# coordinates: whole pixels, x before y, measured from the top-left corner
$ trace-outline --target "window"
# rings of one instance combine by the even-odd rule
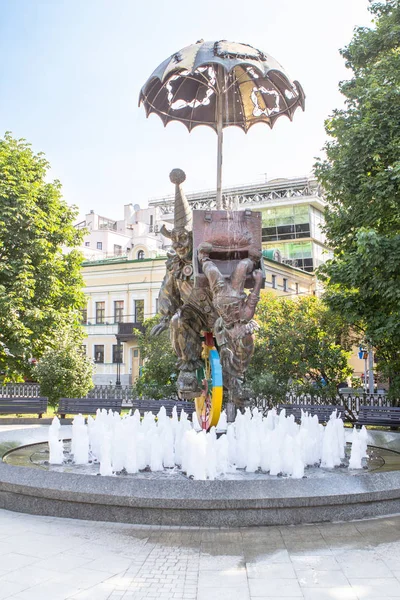
[[[81,312],[81,322],[83,325],[87,324],[87,308],[83,308]]]
[[[110,230],[113,231],[117,231],[117,222],[111,220],[106,218],[102,217],[99,216],[99,222],[98,220],[99,228],[100,229]]]
[[[295,290],[297,296],[299,293],[299,285],[296,281],[295,286]]]
[[[139,356],[139,351],[138,349],[134,349],[133,353],[133,357],[136,358],[140,357]]]
[[[102,250],[102,242],[97,242],[97,246],[96,244],[97,249]]]
[[[95,345],[94,348],[94,361],[97,363],[104,363],[104,345]]]
[[[156,314],[158,314],[159,308],[159,300],[157,296],[155,303],[155,310]]]
[[[114,301],[114,321],[115,323],[119,323],[123,322],[124,301]]]
[[[154,229],[153,224],[153,215],[150,215],[150,221],[149,228],[149,232],[153,232]]]
[[[85,247],[90,247],[90,241],[86,241],[88,242],[85,242]]]
[[[283,291],[287,292],[288,290],[288,282],[287,278],[283,278]]]
[[[272,288],[275,289],[276,289],[276,275],[273,274],[272,277]]]
[[[119,256],[122,254],[122,247],[123,246],[114,244],[114,255]]]
[[[143,260],[145,257],[144,251],[143,250],[139,250],[137,254],[137,259],[139,260]]]
[[[312,272],[314,267],[313,256],[313,243],[310,241],[297,241],[295,242],[291,242],[274,244],[274,249],[280,250],[283,260],[283,262],[292,266],[297,267],[308,272]]]
[[[112,362],[115,363],[119,363],[119,364],[123,363],[123,348],[122,344],[112,345]]]
[[[105,320],[105,302],[97,302],[95,303],[96,309],[96,324],[103,324]]]
[[[139,323],[143,322],[144,318],[144,300],[135,300],[134,303],[134,322]]]
[[[262,211],[262,241],[267,242],[278,240],[285,240],[310,237],[310,218],[308,205],[302,205],[298,206],[279,207]]]

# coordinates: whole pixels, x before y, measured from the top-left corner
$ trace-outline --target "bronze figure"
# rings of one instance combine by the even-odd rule
[[[197,249],[193,250],[193,218],[191,209],[181,186],[185,178],[184,172],[175,168],[170,175],[171,182],[176,185],[174,223],[172,231],[163,226],[161,232],[172,240],[172,247],[166,263],[167,270],[159,295],[159,310],[162,316],[160,323],[153,328],[152,334],[157,335],[169,326],[173,348],[178,358],[177,364],[179,371],[177,383],[179,397],[196,399],[202,392],[196,371],[202,366],[202,337],[205,332],[213,332],[219,352],[223,373],[223,384],[232,399],[240,398],[243,379],[254,350],[254,331],[258,328],[253,318],[260,291],[265,279],[261,254],[261,224],[260,213],[229,213],[218,210],[220,221],[213,222],[203,211],[195,211],[197,223],[206,223],[196,230],[196,237],[201,240],[204,235],[207,239],[198,244]],[[254,288],[248,295],[244,292],[245,286]]]

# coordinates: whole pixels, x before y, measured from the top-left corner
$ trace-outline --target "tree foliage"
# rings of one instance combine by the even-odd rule
[[[79,332],[79,309],[83,302],[81,264],[81,254],[74,248],[80,243],[81,235],[73,226],[76,210],[68,206],[61,196],[61,184],[57,181],[50,183],[45,180],[50,166],[41,153],[35,155],[25,140],[16,140],[9,133],[0,142],[0,369],[10,380],[20,374],[30,374],[30,357],[40,359],[46,349],[57,345],[59,331],[68,323],[73,323]],[[68,247],[71,251],[63,253],[62,246]]]
[[[367,340],[375,346],[379,362],[378,367],[392,379],[392,392],[400,393],[400,69],[400,5],[398,0],[389,0],[384,3],[374,2],[369,9],[375,17],[374,28],[357,28],[350,44],[341,52],[353,74],[351,80],[340,83],[340,89],[345,98],[345,109],[333,111],[333,116],[326,121],[326,131],[331,138],[325,146],[326,158],[317,162],[316,174],[325,191],[328,204],[326,212],[326,231],[328,242],[335,252],[333,258],[321,269],[320,274],[327,284],[326,300],[333,309],[345,316],[349,323],[364,333]]]
[[[79,331],[68,325],[59,335],[56,349],[49,348],[45,351],[34,369],[34,375],[40,384],[41,394],[49,399],[50,406],[57,406],[59,399],[63,397],[80,398],[85,396],[93,386],[93,361],[84,354],[81,345],[81,336]]]
[[[290,390],[300,393],[310,393],[336,397],[338,384],[344,381],[352,372],[348,365],[348,360],[353,341],[347,323],[337,314],[332,312],[322,301],[315,297],[305,297],[293,299],[279,298],[269,292],[263,292],[257,308],[256,319],[260,327],[256,339],[255,352],[248,373],[248,382],[254,394],[271,395],[280,400]]]
[[[177,359],[172,349],[171,343],[168,330],[163,332],[157,336],[150,336],[150,330],[160,321],[160,315],[144,320],[144,333],[136,330],[141,359],[143,360],[143,365],[141,369],[141,374],[136,383],[136,390],[139,395],[156,399],[176,396],[176,363]]]

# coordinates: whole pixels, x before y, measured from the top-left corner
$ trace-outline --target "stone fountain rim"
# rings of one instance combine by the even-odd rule
[[[3,462],[0,465],[0,491],[14,492],[31,496],[97,504],[140,507],[141,506],[163,508],[189,507],[196,509],[271,507],[288,507],[334,505],[345,503],[369,502],[378,500],[400,498],[400,471],[359,473],[355,476],[344,479],[339,475],[336,479],[333,475],[328,479],[300,479],[282,478],[271,480],[223,480],[205,481],[156,479],[152,480],[107,476],[99,476],[71,473],[63,473],[10,465]]]
[[[366,472],[344,478],[339,474],[328,479],[308,479],[296,480],[288,478],[269,480],[223,480],[205,481],[156,479],[152,480],[117,477],[105,477],[72,473],[63,473],[15,466],[0,462],[0,508],[34,514],[139,524],[230,527],[309,523],[381,516],[400,512],[400,471],[382,472]]]

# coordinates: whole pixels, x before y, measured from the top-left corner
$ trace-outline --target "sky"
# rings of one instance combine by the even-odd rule
[[[282,116],[272,130],[262,124],[256,125],[246,134],[234,126],[224,130],[223,185],[227,186],[287,177],[311,175],[315,157],[321,156],[326,137],[323,121],[336,109],[344,106],[337,83],[352,76],[338,51],[351,41],[354,26],[370,26],[369,0],[259,0],[255,2],[215,0],[176,2],[133,0],[0,0],[0,138],[7,131],[30,142],[35,152],[43,151],[51,164],[50,179],[60,179],[67,202],[78,206],[81,216],[92,209],[101,215],[117,219],[123,218],[123,204],[131,203],[146,207],[149,199],[173,193],[168,175],[172,168],[181,167],[187,174],[186,192],[216,188],[217,135],[207,127],[198,127],[189,134],[182,124],[173,121],[165,128],[157,115],[146,118],[143,107],[137,107],[140,89],[157,66],[169,56],[199,39],[245,42],[268,53],[281,63],[291,78],[301,83],[306,95],[306,110],[297,109],[292,122]]]

